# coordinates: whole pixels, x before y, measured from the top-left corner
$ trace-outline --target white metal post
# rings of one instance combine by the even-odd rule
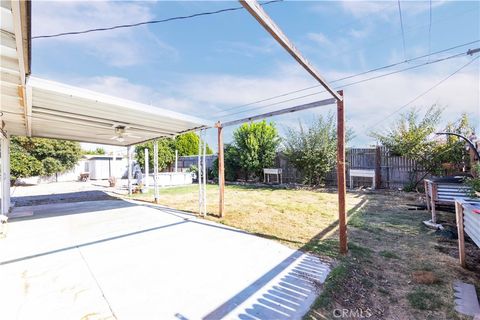
[[[207,175],[206,156],[206,129],[204,129],[203,140],[203,215],[206,216],[207,212],[207,211],[206,204],[207,206],[206,199],[206,185]]]
[[[179,172],[178,171],[178,150],[175,150],[175,173]]]
[[[153,143],[154,145],[154,170],[154,178],[153,176],[154,184],[154,199],[155,203],[159,203],[159,197],[158,178],[158,141],[156,138]]]
[[[2,214],[7,215],[9,211],[10,207],[10,136],[5,137],[1,137],[1,161],[2,169],[1,167],[2,175],[2,191],[1,208]]]
[[[129,146],[127,147],[128,163],[128,194],[131,195],[132,195],[132,151],[131,146]]]
[[[111,177],[116,177],[116,151],[114,151],[116,150],[112,151],[113,159],[110,170],[111,171],[110,174]]]
[[[202,194],[201,171],[201,160],[202,140],[202,131],[200,131],[199,134],[199,143],[197,163],[197,176],[199,192],[198,198],[199,210],[199,214],[203,213],[202,212],[202,202],[203,198]]]
[[[149,152],[148,148],[145,148],[144,151],[144,161],[145,159],[144,168],[145,173],[144,180],[144,187],[147,192],[148,192],[149,188]]]

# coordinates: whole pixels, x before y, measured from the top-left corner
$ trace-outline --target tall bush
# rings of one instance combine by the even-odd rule
[[[333,169],[336,163],[337,135],[336,124],[333,113],[329,113],[326,117],[320,116],[313,121],[309,127],[305,127],[301,122],[298,128],[288,128],[286,137],[284,141],[284,153],[289,160],[303,175],[305,184],[312,185],[319,185],[324,183],[327,173]],[[352,136],[352,132],[347,129],[347,142]]]
[[[268,123],[264,121],[243,124],[233,132],[234,140],[233,146],[236,150],[236,157],[238,160],[238,164],[245,174],[245,178],[247,179],[253,176],[258,177],[262,175],[263,168],[269,167],[273,166],[277,149],[280,143],[280,138],[274,123]],[[235,151],[231,150],[232,154]]]

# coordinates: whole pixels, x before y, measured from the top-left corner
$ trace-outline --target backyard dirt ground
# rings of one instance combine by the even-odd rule
[[[468,269],[463,269],[459,266],[454,213],[448,212],[439,212],[439,221],[447,228],[442,233],[423,226],[422,221],[430,219],[428,212],[412,206],[422,204],[422,196],[415,193],[380,191],[375,192],[365,191],[348,192],[347,199],[349,214],[349,255],[339,256],[336,229],[336,193],[328,190],[281,189],[240,186],[227,186],[225,198],[227,211],[224,218],[218,218],[217,203],[218,189],[214,186],[208,186],[207,191],[209,219],[242,229],[318,255],[334,267],[324,286],[322,293],[305,319],[334,319],[345,309],[343,319],[358,319],[362,317],[372,319],[472,319],[458,314],[454,309],[454,298],[453,283],[457,279],[480,287],[480,250],[467,241],[467,256]],[[162,189],[160,203],[174,208],[194,212],[198,211],[198,190],[193,186]],[[138,199],[151,201],[151,194],[134,196]]]

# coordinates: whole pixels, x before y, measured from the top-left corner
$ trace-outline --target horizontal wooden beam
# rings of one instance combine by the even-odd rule
[[[242,5],[272,36],[293,58],[317,80],[337,101],[341,101],[343,97],[337,93],[308,61],[293,44],[278,26],[255,0],[238,0]]]
[[[262,114],[241,119],[226,122],[221,124],[222,127],[230,126],[248,122],[252,121],[266,118],[278,115],[286,114],[287,113],[291,113],[304,110],[318,107],[326,105],[335,104],[337,100],[334,98],[329,98],[331,99],[322,100],[309,103],[288,108],[283,109]]]

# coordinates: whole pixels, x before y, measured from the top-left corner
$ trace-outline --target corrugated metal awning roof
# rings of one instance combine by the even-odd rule
[[[38,137],[58,138],[86,142],[119,145],[129,145],[138,143],[158,137],[170,137],[185,132],[212,125],[209,121],[160,108],[91,91],[51,81],[30,77],[27,82],[27,100],[31,100],[31,114],[28,119],[31,123],[31,135]]]

